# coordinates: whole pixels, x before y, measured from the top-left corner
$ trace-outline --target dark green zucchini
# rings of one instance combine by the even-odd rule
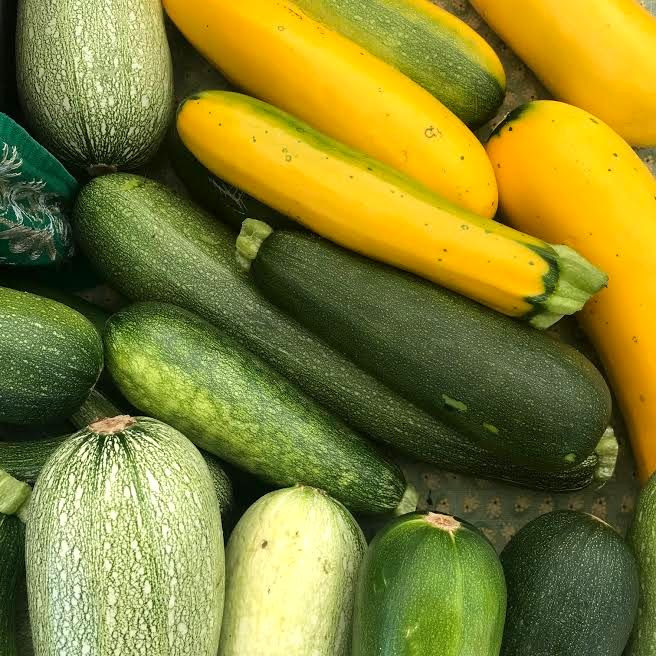
[[[0,332],[3,337],[0,343],[0,421],[18,424],[40,423],[67,417],[81,406],[97,381],[102,368],[102,343],[94,326],[79,313],[57,302],[31,294],[0,287]]]
[[[475,443],[514,462],[557,472],[583,461],[592,454],[609,421],[611,408],[610,392],[601,374],[576,350],[539,331],[410,274],[381,265],[312,234],[283,230],[270,231],[268,225],[251,219],[244,224],[237,247],[258,288],[268,298],[338,350],[392,388]]]
[[[503,572],[494,548],[476,528],[452,517],[434,513],[413,513],[396,519],[381,530],[371,543],[361,566],[357,585],[354,615],[352,656],[498,656],[503,630],[506,605],[506,591]]]
[[[173,169],[185,186],[192,198],[235,230],[239,230],[244,220],[253,217],[258,217],[275,227],[294,226],[300,227],[287,217],[272,209],[246,193],[219,178],[201,164],[180,139],[175,125],[171,130],[168,140],[168,152]]]
[[[448,469],[541,489],[569,491],[586,487],[593,479],[598,460],[593,456],[580,465],[567,471],[553,474],[509,463],[505,456],[497,456],[462,438],[455,430],[421,410],[346,358],[263,298],[235,265],[233,232],[195,205],[179,197],[160,184],[135,176],[118,174],[98,178],[87,185],[79,195],[74,214],[74,230],[81,247],[112,286],[132,300],[159,300],[176,304],[198,314],[242,343],[331,411],[359,431],[377,440]]]
[[[501,656],[620,656],[626,646],[637,612],[639,582],[636,560],[630,548],[617,532],[606,523],[588,514],[571,511],[559,511],[542,515],[525,526],[514,536],[501,555],[508,591],[508,610]]]
[[[238,343],[193,314],[171,305],[159,303],[138,303],[115,314],[106,325],[105,346],[108,369],[122,392],[137,408],[177,428],[198,446],[280,487],[301,483],[321,488],[354,510],[374,513],[394,510],[401,503],[406,487],[401,470],[386,460],[365,440],[300,392],[297,388]]]
[[[23,524],[16,516],[0,514],[0,656],[17,656],[16,625],[17,585],[22,575],[24,562],[23,554],[24,534]]]

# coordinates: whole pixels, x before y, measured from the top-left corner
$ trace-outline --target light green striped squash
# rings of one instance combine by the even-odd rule
[[[173,107],[172,64],[164,27],[162,8],[159,0],[22,0],[19,4],[17,31],[17,76],[20,99],[26,116],[37,135],[49,149],[66,161],[95,174],[109,170],[138,167],[152,156],[165,135]]]
[[[121,417],[99,421],[68,439],[48,460],[37,481],[30,503],[26,534],[26,574],[35,656],[215,656],[218,647],[224,596],[224,554],[219,506],[207,465],[193,445],[178,431],[153,419]]]
[[[244,515],[231,535],[226,552],[226,601],[219,656],[348,656],[355,581],[358,568],[366,546],[363,534],[354,519],[341,504],[315,488],[298,486],[273,492],[259,499]]]

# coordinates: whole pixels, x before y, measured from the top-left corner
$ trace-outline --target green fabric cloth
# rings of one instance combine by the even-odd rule
[[[71,207],[79,187],[78,183],[59,162],[55,157],[39,144],[19,125],[7,115],[0,113],[0,264],[14,266],[37,266],[50,265],[70,258],[73,254],[73,245],[71,229],[66,215]]]

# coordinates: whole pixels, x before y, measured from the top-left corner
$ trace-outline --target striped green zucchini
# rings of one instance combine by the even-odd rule
[[[316,489],[298,486],[273,492],[261,498],[241,518],[229,540],[226,555],[226,599],[219,656],[267,655],[272,656],[348,656],[355,580],[366,543],[359,525],[342,505]]]
[[[470,127],[478,127],[493,117],[504,99],[506,79],[502,64],[494,51],[484,39],[467,24],[429,0],[294,0],[295,4],[315,19],[329,26],[395,67],[426,89]]]
[[[173,93],[171,59],[165,31],[160,0],[96,0],[92,3],[73,0],[22,0],[19,4],[17,32],[17,74],[20,99],[28,120],[44,143],[64,160],[84,169],[92,175],[116,169],[137,167],[151,157],[164,137],[172,113]]]
[[[87,655],[92,656],[215,656],[218,645],[224,594],[224,553],[219,508],[207,466],[193,445],[176,430],[153,419],[121,416],[95,423],[68,439],[49,459],[36,484],[29,507],[26,537],[27,587],[35,651],[38,656]]]
[[[67,417],[82,405],[99,377],[103,360],[101,340],[94,326],[79,313],[57,302],[31,294],[0,287],[0,393],[0,421],[17,424],[40,423]]]
[[[324,489],[354,510],[368,512],[394,511],[404,496],[406,485],[400,470],[376,451],[367,441],[304,395],[283,377],[235,341],[194,315],[177,307],[160,303],[138,303],[115,314],[108,322],[105,334],[105,345],[108,369],[122,392],[137,408],[178,428],[198,446],[278,486],[303,483]]]

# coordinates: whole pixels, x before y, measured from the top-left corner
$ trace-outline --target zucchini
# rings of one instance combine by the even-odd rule
[[[17,109],[16,104],[15,48],[16,16],[17,0],[3,0],[0,4],[0,111],[14,115]]]
[[[217,177],[200,163],[184,144],[175,127],[171,130],[168,142],[168,152],[173,169],[193,199],[233,229],[239,230],[244,220],[250,217],[260,218],[273,227],[291,226],[295,223],[290,219],[268,207],[253,197]]]
[[[193,445],[176,430],[153,419],[121,416],[95,423],[71,437],[51,457],[39,476],[30,502],[26,536],[26,563],[27,587],[35,651],[39,656],[78,654],[126,656],[141,653],[163,656],[214,656],[218,647],[224,591],[224,553],[219,508],[207,466]]]
[[[400,71],[426,89],[465,123],[473,127],[478,127],[493,117],[504,99],[506,79],[502,64],[493,49],[475,30],[452,14],[431,2],[418,0],[295,0],[296,5],[319,22],[339,32]]]
[[[19,93],[24,112],[40,139],[61,158],[93,175],[121,168],[134,168],[143,164],[152,156],[164,137],[173,109],[172,64],[159,0],[101,0],[81,3],[76,0],[20,0],[17,29],[17,74]]]
[[[638,572],[634,556],[630,548],[614,529],[596,517],[575,511],[558,511],[543,515],[530,522],[515,535],[501,554],[508,590],[508,610],[501,656],[580,656],[584,654],[599,656],[620,656],[624,650],[636,616],[638,600]]]
[[[494,216],[497,206],[497,193],[494,172],[480,143],[472,132],[440,102],[418,84],[353,41],[315,20],[294,1],[250,0],[246,3],[221,0],[163,0],[165,11],[190,43],[235,86],[297,117],[322,133],[403,173],[457,205],[486,218]],[[248,145],[237,150],[244,157],[255,142],[249,128],[244,124]],[[284,162],[295,150],[290,142],[288,152],[277,151],[275,160]],[[332,188],[343,185],[339,178],[326,178],[325,183]],[[369,0],[368,15],[373,3]]]
[[[3,336],[0,345],[0,421],[19,424],[38,423],[67,417],[82,405],[99,377],[103,361],[101,340],[94,326],[79,313],[59,303],[31,294],[0,287],[0,332]]]
[[[358,567],[366,548],[366,542],[359,526],[342,505],[315,488],[299,487],[274,491],[259,499],[241,518],[231,536],[226,550],[226,599],[219,656],[237,656],[265,654],[270,656],[348,656],[349,652],[353,596]]]
[[[514,463],[528,464],[537,469],[564,470],[587,459],[594,451],[610,419],[611,396],[602,375],[578,351],[542,333],[451,292],[393,268],[382,266],[309,233],[280,230],[272,232],[266,224],[248,219],[237,242],[239,255],[262,294],[372,375],[455,430],[462,441],[471,441]]]
[[[16,635],[17,630],[16,623],[17,589],[23,568],[24,530],[21,520],[12,515],[0,514],[0,656],[18,656]]]
[[[435,654],[442,656],[498,656],[503,631],[506,606],[506,590],[502,569],[493,547],[476,528],[449,516],[433,513],[413,513],[392,521],[377,534],[368,549],[359,573],[355,601],[352,656],[408,656]]]
[[[383,512],[396,509],[404,496],[405,484],[401,471],[377,453],[369,443],[304,395],[283,377],[239,344],[198,317],[177,307],[160,303],[139,303],[120,311],[109,320],[104,334],[108,369],[122,392],[137,408],[178,428],[198,446],[278,486],[302,483],[320,487],[356,511]]]
[[[625,656],[656,656],[656,642],[653,637],[656,629],[656,536],[653,531],[656,524],[656,475],[653,475],[643,489],[639,497],[628,539],[634,551],[638,563],[640,587],[640,598],[638,615]]]
[[[550,244],[460,208],[396,170],[347,147],[272,106],[241,94],[208,90],[185,100],[178,111],[177,126],[180,137],[196,158],[215,174],[321,235],[362,254],[412,272],[465,295],[509,316],[523,318],[541,329],[580,309],[606,282],[608,278],[570,248]]]
[[[234,256],[234,234],[196,206],[156,182],[124,173],[96,178],[81,190],[74,212],[74,229],[81,248],[92,258],[99,272],[124,296],[133,300],[156,300],[174,303],[201,316],[237,340],[358,431],[417,456],[478,476],[496,478],[530,487],[559,491],[580,489],[591,482],[598,463],[596,456],[564,473],[546,473],[509,463],[507,458],[494,459],[489,452],[461,439],[455,431],[418,408],[358,367],[263,298],[237,269]]]

